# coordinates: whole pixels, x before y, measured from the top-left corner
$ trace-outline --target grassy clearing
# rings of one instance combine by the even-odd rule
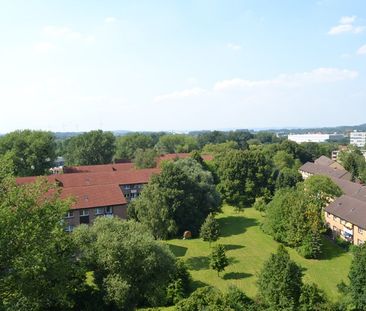
[[[230,206],[224,206],[223,213],[217,216],[221,229],[221,237],[217,243],[225,244],[231,265],[218,277],[216,272],[209,268],[209,255],[211,251],[209,244],[199,239],[185,240],[176,239],[167,241],[173,253],[184,260],[188,266],[192,275],[195,287],[200,287],[206,285],[212,285],[224,291],[232,284],[236,285],[252,298],[256,293],[256,284],[257,276],[261,269],[264,261],[277,249],[278,243],[273,240],[271,236],[265,235],[259,227],[263,219],[260,213],[252,208],[247,209],[243,212],[235,212]],[[351,255],[325,239],[325,252],[321,260],[307,260],[298,255],[294,249],[288,249],[292,259],[304,268],[304,281],[315,283],[326,292],[330,299],[337,299],[338,294],[336,285],[342,281],[346,281],[351,261]]]

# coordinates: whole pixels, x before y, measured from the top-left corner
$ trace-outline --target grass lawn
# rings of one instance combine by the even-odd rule
[[[209,269],[209,255],[211,251],[208,242],[204,242],[200,239],[184,240],[176,239],[167,241],[168,245],[176,256],[182,258],[188,265],[196,287],[207,285],[212,285],[224,291],[232,284],[236,285],[252,298],[256,293],[256,284],[257,276],[261,269],[264,261],[277,249],[278,243],[273,240],[271,236],[264,234],[260,228],[260,224],[263,218],[260,213],[252,208],[247,209],[243,212],[235,212],[230,206],[225,206],[222,213],[217,216],[221,229],[221,237],[217,243],[224,244],[231,264],[224,270],[218,278],[216,271]],[[321,260],[308,260],[301,257],[295,250],[288,248],[291,258],[304,268],[304,281],[315,283],[326,292],[329,298],[333,300],[337,299],[338,294],[336,285],[342,281],[347,281],[347,276],[352,258],[350,253],[344,251],[329,241],[325,239],[325,252]]]

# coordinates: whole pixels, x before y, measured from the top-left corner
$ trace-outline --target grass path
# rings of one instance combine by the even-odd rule
[[[213,285],[224,291],[232,284],[236,285],[252,298],[256,293],[256,284],[257,276],[261,269],[264,261],[277,249],[278,243],[273,240],[271,236],[265,235],[259,227],[263,219],[259,212],[251,208],[239,213],[234,211],[231,207],[225,206],[222,213],[217,216],[221,229],[221,237],[217,243],[224,244],[231,264],[218,277],[216,272],[210,269],[208,257],[211,251],[209,244],[199,239],[185,240],[177,239],[166,241],[175,255],[182,258],[188,266],[192,275],[195,287],[207,285]],[[325,239],[325,252],[322,260],[307,260],[298,255],[294,249],[288,249],[292,259],[304,268],[304,281],[315,283],[326,292],[329,298],[333,300],[338,297],[337,286],[342,280],[346,282],[352,256]]]

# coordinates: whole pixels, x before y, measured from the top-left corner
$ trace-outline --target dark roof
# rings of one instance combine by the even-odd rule
[[[61,198],[65,199],[71,197],[75,199],[75,203],[72,205],[71,209],[79,209],[100,207],[107,206],[111,206],[128,204],[119,186],[114,184],[107,184],[105,185],[85,186],[81,187],[63,188],[61,194]]]
[[[357,199],[346,195],[342,195],[341,197],[337,198],[334,202],[330,203],[326,208],[325,206],[325,211],[340,218],[344,220],[360,227],[366,230],[366,202]]]
[[[332,181],[339,186],[344,194],[358,199],[366,202],[366,186],[355,182],[353,182],[343,179],[332,177],[331,176]]]
[[[325,166],[329,166],[334,163],[335,163],[335,161],[323,155],[321,156],[313,162],[316,164]]]
[[[347,171],[343,169],[332,168],[332,167],[317,164],[310,162],[308,162],[301,166],[299,170],[312,174],[319,175],[324,175],[330,177],[340,178],[348,180],[351,180],[351,174]]]

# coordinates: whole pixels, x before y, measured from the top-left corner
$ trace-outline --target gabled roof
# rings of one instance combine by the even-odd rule
[[[323,155],[321,156],[317,159],[313,162],[318,165],[329,166],[336,162],[335,161]]]
[[[347,171],[343,169],[332,168],[332,167],[317,164],[310,162],[306,162],[305,164],[301,166],[299,170],[312,174],[319,175],[324,175],[330,177],[340,178],[348,180],[351,180],[351,174]]]
[[[95,173],[82,173],[64,174],[45,176],[44,178],[48,179],[48,181],[52,183],[56,183],[63,188],[78,187],[98,185],[113,184],[119,185],[134,184],[143,184],[147,183],[153,174],[158,174],[161,170],[157,168],[153,168],[151,169],[143,169],[128,171],[105,172]],[[34,176],[32,177],[21,177],[16,179],[18,184],[23,184],[35,182],[38,177]]]
[[[65,199],[70,197],[75,199],[75,201],[71,208],[72,209],[81,209],[108,206],[122,205],[127,204],[127,202],[119,186],[115,184],[107,184],[105,185],[101,185],[67,188],[63,188],[61,194],[61,198]]]
[[[338,198],[334,201],[330,203],[326,208],[325,206],[325,211],[342,219],[366,230],[366,202],[357,199],[346,195],[342,195],[342,196]]]
[[[351,196],[359,200],[364,201],[366,202],[366,186],[355,182],[353,182],[343,179],[332,177],[331,176],[332,181],[340,187],[342,191],[345,195]]]

